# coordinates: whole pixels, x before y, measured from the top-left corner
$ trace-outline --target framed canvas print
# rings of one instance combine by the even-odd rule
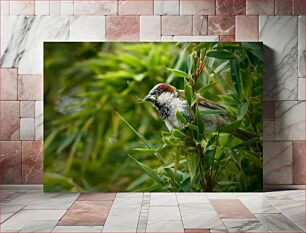
[[[44,42],[44,130],[45,134],[44,181],[44,190],[50,192],[241,192],[245,191],[252,192],[262,191],[263,127],[263,109],[262,105],[263,85],[263,43],[253,43],[231,42],[227,43],[209,42],[161,42],[157,43],[141,42],[137,43],[117,42]]]

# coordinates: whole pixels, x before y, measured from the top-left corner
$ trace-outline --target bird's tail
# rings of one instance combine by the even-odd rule
[[[242,129],[238,129],[233,132],[232,133],[233,135],[242,140],[246,141],[256,137],[257,137],[259,136],[255,134],[246,130]]]

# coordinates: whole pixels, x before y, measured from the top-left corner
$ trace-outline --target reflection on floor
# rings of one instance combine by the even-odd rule
[[[46,193],[36,190],[15,190],[5,189],[0,192],[1,202],[1,232],[191,232],[301,232],[305,232],[305,191],[301,190],[260,193],[88,193],[84,194],[74,193]]]

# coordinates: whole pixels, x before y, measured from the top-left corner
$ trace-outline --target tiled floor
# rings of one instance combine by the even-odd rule
[[[6,188],[0,192],[1,202],[1,232],[183,232],[264,232],[305,232],[305,191],[300,190],[259,193],[116,193],[88,193],[84,194],[74,193],[44,193],[39,190],[10,190]]]

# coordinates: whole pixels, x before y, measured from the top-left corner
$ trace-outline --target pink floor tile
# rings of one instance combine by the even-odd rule
[[[242,203],[240,200],[234,199],[211,199],[210,201],[220,218],[227,219],[256,219],[255,215],[250,212]]]
[[[65,226],[99,226],[104,225],[105,222],[112,204],[112,201],[76,201],[67,212],[63,217],[58,224],[58,225]]]

